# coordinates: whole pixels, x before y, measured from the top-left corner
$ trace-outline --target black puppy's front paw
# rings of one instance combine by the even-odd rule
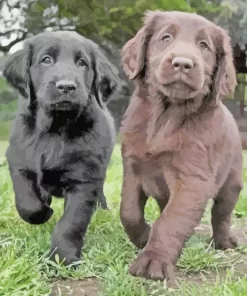
[[[19,214],[22,219],[27,223],[37,225],[46,223],[52,216],[53,214],[53,210],[47,203],[43,203],[39,201],[40,202],[36,202],[23,205],[17,204],[16,206]]]
[[[51,249],[47,257],[52,261],[56,263],[58,263],[56,259],[58,256],[59,263],[61,263],[61,261],[64,266],[68,266],[72,264],[73,264],[74,269],[75,268],[79,265],[75,263],[79,263],[80,259],[80,258],[74,255],[65,255],[61,250],[57,249]]]

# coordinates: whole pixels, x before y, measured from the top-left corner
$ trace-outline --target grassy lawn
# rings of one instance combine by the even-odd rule
[[[107,197],[110,211],[98,210],[94,215],[89,228],[83,250],[83,257],[81,267],[76,271],[67,270],[58,264],[55,268],[48,268],[46,260],[40,260],[40,254],[48,251],[50,243],[50,235],[56,222],[62,214],[63,204],[61,200],[54,200],[52,205],[55,210],[54,216],[47,224],[40,226],[32,226],[25,223],[19,218],[14,206],[12,186],[7,167],[0,164],[0,295],[8,296],[35,295],[69,295],[65,293],[51,294],[52,288],[56,286],[56,282],[59,278],[62,286],[62,279],[69,279],[68,285],[80,284],[84,278],[97,279],[101,287],[101,295],[114,296],[158,296],[163,295],[180,296],[198,296],[202,295],[213,296],[247,296],[247,290],[247,245],[244,237],[247,227],[243,228],[247,217],[247,195],[246,186],[243,190],[233,218],[233,228],[243,240],[238,250],[222,252],[214,250],[208,243],[209,234],[207,229],[210,219],[209,211],[207,210],[202,221],[205,226],[198,230],[196,234],[188,241],[177,266],[177,284],[171,289],[167,289],[165,283],[153,282],[131,277],[128,273],[128,265],[135,257],[138,251],[128,240],[122,228],[119,218],[119,205],[122,180],[122,163],[120,153],[120,146],[116,145],[108,171],[105,186],[105,193]],[[158,216],[158,209],[154,201],[150,198],[146,211],[146,217],[151,222]],[[1,146],[0,152],[2,157],[6,146],[6,141]],[[74,292],[70,295],[100,295],[91,293],[86,294]],[[247,169],[244,176],[247,183]],[[247,161],[247,154],[244,159]]]

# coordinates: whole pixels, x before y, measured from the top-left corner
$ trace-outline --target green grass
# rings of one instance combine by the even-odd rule
[[[14,196],[7,166],[0,167],[0,296],[43,295],[49,295],[52,287],[52,280],[55,276],[61,278],[68,278],[77,280],[89,277],[97,277],[102,285],[102,295],[113,296],[158,296],[163,295],[180,296],[198,296],[202,295],[213,296],[247,296],[247,278],[236,269],[237,263],[247,264],[247,246],[241,246],[239,250],[228,252],[215,251],[208,243],[208,237],[204,235],[195,235],[188,241],[177,265],[178,269],[177,277],[179,281],[176,287],[168,290],[164,283],[158,283],[132,277],[128,273],[128,265],[135,257],[138,251],[128,240],[119,220],[119,205],[122,180],[122,162],[120,154],[120,146],[116,145],[107,174],[107,178],[104,189],[108,200],[110,211],[98,210],[93,217],[86,238],[83,254],[82,264],[78,270],[74,271],[69,270],[58,264],[55,268],[48,268],[46,260],[40,260],[40,253],[44,253],[49,250],[50,242],[50,235],[56,222],[62,214],[63,204],[61,200],[54,200],[52,206],[55,210],[55,214],[49,222],[41,226],[32,226],[25,223],[19,218],[14,205]],[[237,225],[247,217],[247,195],[246,188],[244,188],[235,212],[241,219],[234,218],[232,223]],[[158,215],[158,207],[152,199],[147,203],[146,216],[151,223]],[[210,219],[209,211],[207,210],[202,222],[209,224]],[[6,142],[0,146],[5,148],[0,149],[0,158],[5,154]],[[221,273],[222,268],[228,268],[226,277],[222,277]],[[246,182],[247,177],[244,170]]]

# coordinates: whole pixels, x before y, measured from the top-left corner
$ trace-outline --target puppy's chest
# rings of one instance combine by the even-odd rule
[[[166,124],[160,125],[158,129],[154,123],[147,120],[141,124],[135,126],[135,130],[131,130],[127,131],[123,134],[123,141],[127,148],[129,154],[134,155],[140,157],[146,158],[146,156],[158,155],[162,154],[163,158],[170,157],[170,152],[177,152],[183,150],[183,148],[191,144],[189,143],[194,141],[193,136],[189,134],[184,128],[178,129],[175,125],[170,126],[170,122],[168,120]]]
[[[40,155],[40,159],[39,166],[41,170],[47,169],[51,169],[63,166],[69,153],[70,149],[69,145],[66,145],[66,143],[63,139],[59,138],[50,138],[48,139],[40,140],[35,149],[35,151],[36,155]]]
[[[167,185],[165,181],[164,172],[164,168],[168,169],[171,159],[168,155],[164,159],[164,155],[158,156],[149,156],[144,159],[139,158],[135,156],[130,156],[127,161],[132,171],[136,177],[140,182],[145,193],[152,196],[156,197],[160,197],[167,193],[168,189]]]
[[[45,190],[55,196],[59,197],[63,195],[63,191],[67,186],[71,186],[75,185],[79,182],[72,173],[73,166],[80,161],[82,161],[81,154],[76,146],[72,146],[61,138],[48,138],[50,140],[40,141],[36,148],[36,154],[40,156],[39,160],[36,165],[37,165],[37,170],[39,173],[39,178],[38,182]]]
[[[55,172],[64,171],[68,172],[72,170],[76,166],[80,165],[81,170],[84,168],[83,163],[88,159],[90,155],[90,151],[87,146],[83,141],[69,142],[61,137],[52,137],[48,138],[41,139],[35,147],[33,153],[36,160],[35,162],[36,170],[41,173],[47,171],[51,171]]]

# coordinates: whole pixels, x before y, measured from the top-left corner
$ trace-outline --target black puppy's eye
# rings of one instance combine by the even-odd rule
[[[161,40],[165,42],[168,42],[172,40],[172,39],[171,35],[167,34],[163,36]]]
[[[82,67],[87,66],[87,65],[84,59],[80,58],[78,61],[78,66]]]
[[[42,58],[41,63],[44,65],[50,65],[52,62],[52,60],[50,56],[46,56]]]
[[[206,42],[202,41],[199,43],[201,49],[209,49],[209,47]]]

